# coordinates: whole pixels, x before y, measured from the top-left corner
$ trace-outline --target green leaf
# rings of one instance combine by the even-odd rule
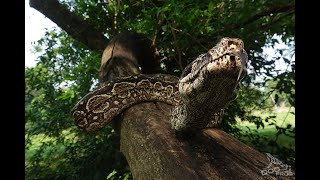
[[[166,32],[168,27],[169,26],[165,25],[161,27],[162,31]]]
[[[124,4],[123,8],[124,8],[125,11],[128,7],[129,9],[129,5],[125,4]]]
[[[108,175],[106,179],[109,180],[109,179],[113,180],[115,175],[116,174],[118,173],[114,170],[112,171],[114,172],[112,172]]]
[[[214,7],[214,3],[212,2],[211,1],[208,5],[208,10],[209,12],[213,11]]]

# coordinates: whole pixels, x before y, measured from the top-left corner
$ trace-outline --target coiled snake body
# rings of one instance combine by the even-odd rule
[[[72,115],[77,126],[87,132],[94,132],[102,128],[111,121],[116,116],[129,107],[140,102],[151,101],[160,101],[174,106],[171,115],[171,127],[177,131],[185,131],[201,129],[207,126],[209,122],[213,120],[216,113],[227,106],[236,97],[239,81],[246,75],[246,67],[248,58],[242,40],[235,38],[222,38],[218,44],[206,53],[201,55],[186,67],[180,78],[165,74],[141,74],[117,79],[111,82],[107,82],[85,96],[76,104],[72,110]],[[219,121],[212,124],[218,125]]]

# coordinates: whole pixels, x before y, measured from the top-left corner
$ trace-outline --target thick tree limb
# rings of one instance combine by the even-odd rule
[[[169,123],[171,106],[161,103],[144,103],[133,106],[124,113],[120,128],[120,148],[127,160],[134,179],[156,179],[160,180],[173,179],[202,179],[264,179],[264,177],[270,179],[277,179],[268,175],[262,176],[261,171],[269,165],[270,163],[265,155],[257,151],[242,143],[226,133],[218,129],[209,128],[204,130],[198,134],[182,139],[177,139]]]
[[[277,22],[278,22],[284,18],[293,14],[294,14],[294,11],[290,11],[288,12],[287,12],[280,16],[276,17],[270,21],[270,22],[266,24],[261,26],[261,29],[269,29],[270,26],[271,28],[271,25]]]
[[[287,5],[285,6],[275,6],[267,9],[254,15],[247,19],[243,22],[227,26],[229,27],[227,28],[233,29],[237,29],[241,27],[245,26],[258,20],[263,17],[268,16],[271,14],[280,13],[290,12],[294,12],[295,10],[295,6],[293,5]]]
[[[109,40],[100,32],[95,29],[95,28],[86,21],[82,19],[69,10],[64,5],[60,4],[58,0],[29,0],[30,7],[31,7],[37,10],[54,22],[61,28],[67,32],[71,36],[75,39],[84,44],[93,50],[104,50]]]

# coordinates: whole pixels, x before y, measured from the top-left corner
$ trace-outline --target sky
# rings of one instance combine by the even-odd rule
[[[42,14],[29,6],[29,0],[25,0],[25,39],[25,67],[32,67],[36,65],[36,63],[35,58],[36,60],[37,54],[32,53],[32,47],[31,43],[36,41],[43,37],[45,32],[45,28],[52,29],[53,27],[57,27],[57,25],[47,18]],[[284,71],[287,67],[287,63],[286,65],[283,61],[279,61],[277,62],[276,63],[276,69],[282,71]],[[272,57],[275,53],[274,49],[265,47],[262,49],[264,50],[264,54],[268,55],[268,57]],[[287,48],[287,47],[283,42],[275,45],[275,48]]]
[[[31,52],[32,48],[31,42],[35,42],[44,36],[45,31],[45,27],[50,29],[57,26],[57,25],[47,18],[42,14],[36,10],[32,8],[30,8],[29,4],[29,0],[25,0],[25,67],[32,67],[36,65],[35,58],[36,60],[37,55]]]

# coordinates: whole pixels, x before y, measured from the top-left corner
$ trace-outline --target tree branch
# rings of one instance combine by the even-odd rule
[[[263,30],[267,29],[273,24],[292,14],[294,13],[294,10],[292,11],[287,12],[281,16],[277,17],[272,20],[267,24],[261,26],[261,29],[265,29]]]
[[[236,29],[247,25],[254,22],[254,21],[258,20],[263,17],[272,14],[277,13],[290,12],[294,12],[295,10],[295,6],[293,5],[286,5],[284,6],[278,6],[269,8],[264,11],[258,13],[249,18],[245,21],[241,23],[235,24],[230,25],[228,28],[231,29]]]
[[[98,31],[91,25],[86,21],[82,19],[74,13],[67,9],[64,5],[60,4],[58,0],[29,0],[29,6],[37,10],[54,22],[61,28],[67,32],[71,36],[75,39],[84,44],[92,50],[104,50],[109,40],[100,32]]]
[[[176,45],[176,49],[178,54],[178,62],[177,60],[180,70],[183,71],[184,67],[184,65],[182,63],[181,51],[178,44],[176,37],[175,30],[172,26],[171,29],[171,31],[173,36],[175,47]]]
[[[208,128],[185,139],[177,139],[173,131],[169,122],[171,109],[171,106],[161,103],[142,103],[131,107],[124,112],[118,126],[120,129],[120,149],[128,162],[134,179],[264,179],[278,179],[272,175],[262,176],[261,171],[270,164],[265,155],[242,143],[230,135],[221,130],[212,128]]]

